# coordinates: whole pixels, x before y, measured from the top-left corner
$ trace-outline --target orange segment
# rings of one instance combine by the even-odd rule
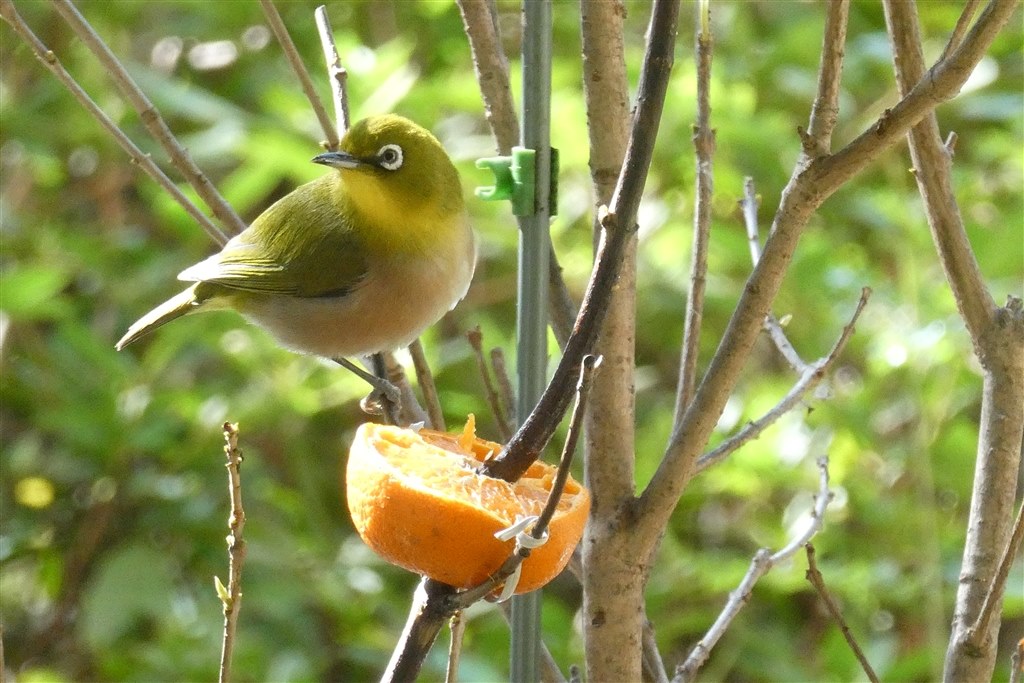
[[[500,542],[493,534],[515,523],[517,515],[540,515],[557,470],[546,463],[535,463],[519,481],[513,484],[477,473],[479,464],[500,451],[501,445],[473,437],[471,421],[462,435],[451,435],[426,429],[418,431],[370,423],[360,426],[350,450],[346,475],[348,506],[357,532],[371,548],[389,562],[455,587],[466,588],[480,584],[505,561],[514,548],[514,541]],[[549,539],[523,562],[517,594],[540,588],[563,570],[581,537],[590,505],[588,491],[570,477],[549,528]]]

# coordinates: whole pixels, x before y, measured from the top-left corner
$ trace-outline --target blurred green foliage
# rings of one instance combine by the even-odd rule
[[[366,680],[379,676],[402,624],[415,578],[376,559],[351,532],[338,469],[359,421],[360,383],[332,366],[284,352],[229,313],[184,319],[119,355],[112,346],[130,321],[176,291],[175,273],[212,251],[207,237],[136,168],[4,24],[0,31],[0,240],[0,337],[2,341],[0,596],[7,663],[20,680],[209,680],[216,675],[222,617],[211,577],[226,579],[226,495],[220,423],[240,422],[249,551],[235,664],[236,680]],[[809,360],[827,352],[866,285],[875,291],[824,400],[820,396],[690,486],[666,535],[650,583],[647,606],[667,663],[677,664],[712,621],[760,545],[780,547],[810,506],[817,455],[829,453],[836,496],[817,544],[822,571],[877,670],[888,681],[938,678],[958,574],[976,442],[981,378],[929,237],[903,145],[831,198],[812,220],[775,306],[796,348]],[[132,72],[202,167],[247,220],[296,185],[323,171],[308,163],[322,134],[255,2],[81,2],[81,10]],[[736,203],[747,175],[756,179],[765,227],[800,148],[795,127],[805,123],[814,88],[822,17],[821,4],[759,1],[714,3],[715,63],[711,100],[718,147],[703,360],[711,356],[751,266]],[[493,153],[458,12],[453,2],[329,2],[355,116],[395,110],[435,130],[460,166],[466,191],[489,181],[471,163]],[[642,485],[656,467],[669,428],[688,267],[693,175],[690,127],[693,118],[692,5],[686,4],[667,106],[641,218],[638,355],[638,479]],[[938,109],[941,129],[959,133],[954,174],[972,245],[995,298],[1021,294],[1022,248],[1022,31],[1018,14],[957,100]],[[807,582],[803,556],[767,576],[702,673],[704,680],[854,680],[863,675]],[[480,267],[468,299],[424,338],[451,425],[475,410],[485,435],[494,433],[464,331],[479,324],[489,346],[513,349],[516,233],[507,207],[470,202],[482,242]],[[554,239],[572,291],[580,293],[589,270],[591,205],[576,5],[556,3],[553,128],[563,167]],[[836,145],[851,139],[895,100],[881,6],[853,2]],[[47,3],[28,1],[17,9],[102,107],[155,159],[165,159],[95,62]],[[716,440],[770,408],[795,379],[767,343],[760,344],[719,426]],[[493,605],[472,608],[462,668],[465,681],[506,677],[507,629]],[[545,638],[562,667],[582,659],[575,584],[564,576],[546,591]],[[326,96],[310,2],[287,2],[279,9]],[[935,59],[960,9],[956,2],[920,4],[928,56]],[[630,2],[626,29],[629,70],[635,84],[647,15],[646,3]],[[1007,643],[1024,628],[1024,591],[1010,581],[1003,614]],[[499,17],[517,84],[518,5],[502,1]],[[440,646],[427,664],[430,679],[444,668]]]

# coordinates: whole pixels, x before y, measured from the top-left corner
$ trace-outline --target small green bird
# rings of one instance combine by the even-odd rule
[[[340,151],[320,154],[311,161],[331,167],[334,171],[295,190],[270,207],[214,255],[180,273],[178,279],[195,283],[137,320],[115,346],[119,350],[167,322],[193,312],[230,308],[267,330],[290,350],[331,358],[362,356],[406,346],[465,297],[475,268],[476,246],[464,205],[458,173],[437,139],[423,128],[398,115],[368,117],[351,127],[340,143]]]

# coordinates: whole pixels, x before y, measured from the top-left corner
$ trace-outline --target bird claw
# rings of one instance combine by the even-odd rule
[[[372,415],[381,415],[385,414],[385,404],[390,404],[396,412],[400,407],[401,403],[401,396],[400,391],[393,383],[377,377],[377,382],[373,383],[374,389],[360,401],[360,407],[366,413]]]

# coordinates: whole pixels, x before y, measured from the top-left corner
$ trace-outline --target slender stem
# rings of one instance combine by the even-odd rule
[[[240,612],[242,595],[241,586],[242,569],[246,555],[246,543],[243,537],[245,522],[245,513],[242,505],[240,467],[243,457],[238,445],[238,425],[226,422],[222,425],[225,441],[224,451],[227,459],[226,467],[228,474],[230,503],[229,532],[227,539],[229,558],[229,580],[226,594],[221,595],[225,620],[219,674],[219,683],[225,683],[230,680],[232,658],[235,644],[238,618]],[[218,581],[218,591],[224,588]]]
[[[980,611],[975,621],[968,630],[966,638],[967,642],[981,644],[988,632],[990,622],[1002,598],[1011,569],[1024,540],[1024,504],[1022,504],[1014,523],[1012,532],[1002,555],[997,572],[986,594]]]
[[[34,33],[17,12],[11,0],[0,0],[0,17],[7,21],[40,61],[69,91],[72,95],[114,139],[128,155],[133,164],[138,165],[186,211],[218,245],[224,245],[229,239],[174,183],[157,165],[150,156],[137,147],[130,139],[95,102],[64,68],[55,55]]]
[[[509,431],[512,432],[512,426],[516,423],[515,408],[516,401],[515,394],[505,360],[504,354],[501,349],[497,347],[491,350],[490,355],[491,366],[500,392],[501,401],[509,416]]]
[[[704,0],[696,4],[698,14],[697,31],[695,38],[695,55],[697,67],[697,84],[696,91],[697,113],[692,140],[695,149],[696,165],[696,179],[690,281],[685,312],[685,320],[675,412],[677,421],[692,400],[695,389],[702,319],[705,295],[713,186],[713,158],[715,150],[715,132],[711,127],[710,87],[713,49],[713,36],[709,28],[710,0]]]
[[[324,53],[335,110],[337,136],[342,137],[350,126],[350,121],[347,91],[347,72],[342,64],[334,41],[333,34],[325,6],[320,5],[314,13]]]
[[[466,336],[474,353],[477,363],[478,372],[484,385],[484,393],[490,407],[497,426],[499,438],[503,443],[511,436],[511,428],[506,417],[496,388],[491,378],[484,355],[482,344],[482,333],[479,326],[467,332]]]
[[[221,195],[177,140],[155,107],[138,86],[118,59],[69,0],[53,0],[54,7],[81,40],[100,61],[124,96],[138,113],[143,123],[153,137],[167,152],[171,162],[182,174],[215,215],[229,231],[236,234],[245,229],[246,225]]]
[[[814,158],[828,154],[831,147],[831,136],[838,119],[841,75],[848,23],[849,7],[849,0],[832,0],[826,4],[826,13],[816,96],[812,108],[808,127],[804,140],[804,152],[809,157]]]
[[[454,613],[449,620],[449,627],[451,638],[449,649],[448,663],[446,668],[445,683],[457,683],[458,679],[458,671],[463,641],[463,637],[466,629],[467,620],[463,611],[459,610]]]
[[[842,615],[841,610],[829,592],[815,561],[815,550],[812,543],[807,543],[805,547],[808,563],[808,568],[806,572],[806,577],[816,590],[824,602],[829,613],[839,626],[844,637],[859,662],[866,675],[872,683],[878,683],[879,679],[870,664],[860,646]]]
[[[302,88],[325,135],[324,147],[331,152],[337,150],[339,142],[338,131],[331,121],[321,99],[317,94],[310,75],[273,1],[269,0],[260,0],[261,6],[270,26]]]
[[[426,358],[422,343],[417,339],[408,347],[416,374],[418,383],[422,392],[431,427],[440,431],[446,431],[446,426],[444,416],[432,371]]]
[[[982,0],[966,0],[961,14],[957,21],[940,58],[945,59],[951,51],[959,47]]]

